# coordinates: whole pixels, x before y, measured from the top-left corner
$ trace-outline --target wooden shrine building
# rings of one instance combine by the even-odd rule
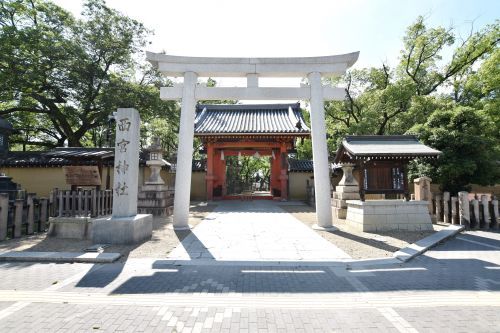
[[[203,151],[207,154],[206,176],[207,200],[235,198],[234,191],[228,191],[227,170],[230,166],[227,162],[229,156],[253,156],[257,158],[268,156],[270,162],[269,193],[262,197],[288,199],[288,153],[294,149],[296,138],[310,137],[310,130],[306,125],[300,109],[300,103],[290,104],[219,105],[197,105],[196,109],[194,135],[203,142]],[[248,191],[252,189],[242,189]]]
[[[442,153],[419,142],[415,136],[409,135],[372,135],[370,136],[346,136],[339,148],[334,159],[335,165],[350,164],[358,171],[359,179],[359,191],[361,200],[364,201],[365,194],[403,194],[408,201],[410,198],[407,175],[407,166],[410,161],[419,158],[436,158]]]

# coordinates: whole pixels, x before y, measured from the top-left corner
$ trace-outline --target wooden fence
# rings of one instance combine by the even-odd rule
[[[34,193],[28,193],[24,199],[19,199],[9,200],[9,194],[5,193],[0,193],[0,241],[5,240],[8,236],[11,238],[20,237],[23,233],[29,235],[35,232],[40,232],[45,231],[48,219],[49,205],[49,200],[46,198],[37,198]]]
[[[51,203],[52,201],[50,216],[55,217],[98,217],[112,214],[112,206],[113,196],[111,190],[84,190],[80,189],[75,191],[54,189],[51,193]]]

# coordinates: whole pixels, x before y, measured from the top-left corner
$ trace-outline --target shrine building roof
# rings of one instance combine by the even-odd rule
[[[238,104],[230,105],[211,105],[201,104],[196,106],[195,128],[194,130],[195,136],[228,135],[240,134],[247,135],[276,135],[282,135],[307,136],[311,133],[304,120],[299,103],[292,104],[260,104],[242,105]]]
[[[419,142],[415,136],[411,135],[362,135],[358,136],[346,136],[338,150],[334,160],[335,164],[346,159],[412,159],[420,157],[429,158],[439,157],[441,152]]]

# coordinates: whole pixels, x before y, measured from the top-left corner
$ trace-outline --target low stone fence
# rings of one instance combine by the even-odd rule
[[[75,191],[67,190],[60,190],[56,188],[51,193],[51,200],[52,202],[50,214],[51,217],[98,217],[112,214],[113,194],[111,190],[87,190],[79,189]]]
[[[22,199],[9,200],[9,194],[5,193],[0,193],[0,241],[4,240],[8,237],[13,238],[21,237],[22,233],[30,235],[36,232],[40,232],[45,231],[47,224],[50,206],[49,198],[37,198],[35,193],[29,193]]]
[[[435,221],[463,225],[467,228],[478,229],[498,229],[500,220],[498,199],[494,196],[484,195],[474,195],[464,191],[458,193],[458,196],[450,196],[450,192],[438,193],[433,193],[432,197],[432,201],[429,205],[429,209],[435,220]]]

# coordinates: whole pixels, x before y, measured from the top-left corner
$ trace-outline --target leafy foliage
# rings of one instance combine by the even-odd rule
[[[489,184],[498,182],[498,151],[500,144],[500,119],[498,93],[500,85],[498,44],[500,39],[500,27],[497,21],[480,31],[472,32],[465,40],[458,40],[454,29],[428,28],[420,16],[407,30],[404,37],[399,64],[394,69],[385,64],[378,68],[370,68],[350,71],[341,79],[330,79],[329,83],[346,85],[346,98],[342,101],[334,101],[326,104],[326,110],[328,131],[334,143],[333,151],[346,134],[394,134],[417,133],[423,141],[444,152],[442,157],[432,164],[416,163],[413,167],[414,175],[425,173],[431,175],[446,189],[458,190],[470,183]],[[453,48],[451,59],[446,63],[441,56],[448,48]],[[474,150],[480,147],[488,147],[489,152],[480,154]],[[476,161],[487,166],[478,168]]]
[[[119,107],[135,107],[140,111],[142,120],[146,122],[157,117],[166,117],[176,122],[175,104],[161,101],[157,89],[161,85],[169,85],[158,72],[148,66],[138,64],[139,53],[147,43],[146,37],[150,33],[142,24],[106,6],[103,0],[87,0],[80,20],[63,9],[48,1],[36,0],[7,0],[0,3],[0,115],[7,117],[20,132],[13,138],[13,142],[21,143],[24,148],[36,146],[47,147],[62,146],[66,140],[70,146],[93,146],[102,145],[106,137],[108,118]]]

